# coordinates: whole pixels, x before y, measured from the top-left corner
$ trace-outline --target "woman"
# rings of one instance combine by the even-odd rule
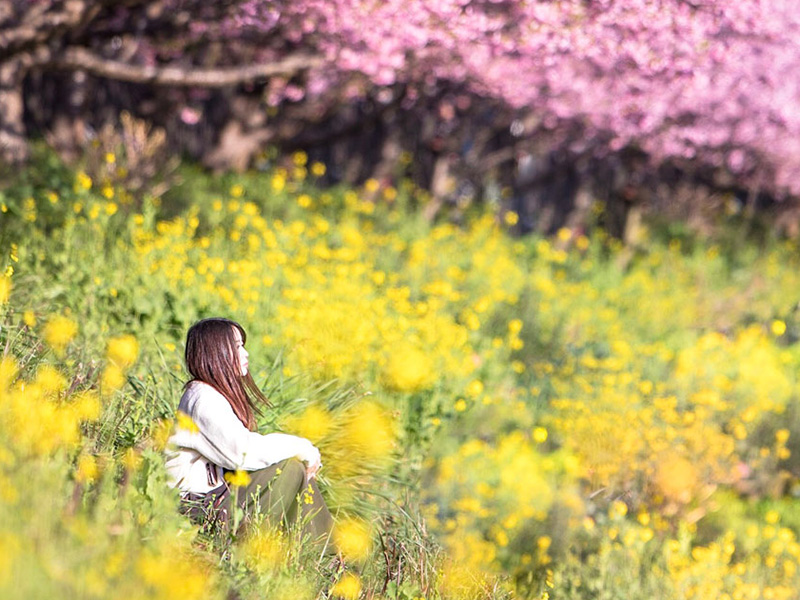
[[[195,323],[187,333],[185,360],[191,379],[186,385],[179,406],[178,427],[168,442],[167,471],[171,485],[180,489],[184,509],[193,517],[217,523],[228,529],[235,501],[249,518],[258,511],[272,521],[281,520],[289,524],[301,518],[304,532],[316,540],[329,544],[333,521],[316,484],[315,477],[322,465],[319,450],[304,438],[280,433],[260,434],[256,432],[256,401],[268,406],[268,401],[258,388],[249,372],[248,352],[245,348],[246,334],[238,323],[224,318],[208,318]],[[249,477],[242,477],[237,471],[248,472]]]

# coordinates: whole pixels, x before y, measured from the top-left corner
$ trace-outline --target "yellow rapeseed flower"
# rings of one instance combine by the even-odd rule
[[[122,388],[125,383],[125,375],[122,369],[117,365],[112,363],[105,367],[101,375],[100,384],[103,393],[110,394]]]
[[[44,328],[43,334],[46,341],[58,355],[62,355],[67,346],[77,333],[78,329],[77,323],[65,316],[56,315],[47,322]]]
[[[58,395],[66,389],[68,383],[66,378],[57,368],[50,365],[41,365],[38,369],[33,383],[38,386],[47,394]]]
[[[534,429],[532,435],[534,441],[538,443],[542,443],[546,441],[548,437],[548,432],[546,428],[539,426]]]
[[[209,597],[209,589],[213,589],[215,571],[184,549],[166,547],[158,550],[146,552],[136,561],[136,571],[141,579],[141,590],[143,597],[165,599],[179,598],[183,600],[198,600]]]
[[[285,188],[286,182],[286,178],[285,174],[281,173],[275,173],[272,178],[271,183],[271,188],[276,192],[281,192]]]
[[[360,595],[362,587],[360,579],[355,574],[349,573],[345,573],[342,577],[334,586],[331,591],[331,596],[341,598],[344,600],[357,600]]]
[[[475,379],[468,384],[465,391],[466,394],[471,397],[474,398],[478,397],[484,390],[484,385],[482,381]]]
[[[68,405],[71,409],[71,414],[79,421],[94,421],[99,418],[102,410],[102,405],[96,392],[92,390],[88,390],[74,395],[70,404]]]
[[[510,334],[515,335],[519,334],[522,329],[523,325],[522,320],[518,319],[512,319],[508,324],[508,329]]]
[[[435,377],[429,357],[419,349],[405,343],[392,351],[383,372],[383,381],[388,388],[405,392],[413,392],[428,388],[433,384]]]
[[[341,552],[344,558],[349,561],[360,562],[366,560],[369,555],[371,548],[371,536],[369,527],[367,523],[359,519],[352,518],[343,520],[337,524],[334,530],[334,538],[337,549]]]
[[[237,471],[226,473],[225,476],[225,480],[233,487],[245,487],[251,482],[251,478],[247,471],[241,470],[235,470]]]
[[[344,415],[340,443],[344,448],[358,454],[350,459],[371,462],[380,463],[387,459],[394,445],[394,437],[389,416],[383,409],[373,402],[362,401],[351,409]]]
[[[686,503],[691,499],[693,491],[697,483],[698,476],[695,466],[688,460],[681,457],[669,457],[659,463],[655,476],[655,483],[665,497],[681,502]]]
[[[627,514],[628,510],[627,505],[623,502],[618,500],[614,500],[611,504],[609,508],[609,516],[613,519],[618,519],[623,517]]]
[[[89,454],[82,454],[78,460],[75,477],[78,482],[85,483],[90,483],[95,481],[99,474],[99,469],[95,457]]]
[[[133,335],[128,334],[114,337],[109,339],[107,347],[107,357],[110,361],[121,369],[127,369],[137,360],[139,352],[139,343]]]
[[[75,181],[75,191],[87,190],[92,187],[92,180],[84,171],[79,171],[76,176]]]
[[[199,432],[199,428],[197,425],[189,415],[182,411],[178,411],[176,415],[177,427],[180,429],[186,430],[192,433],[196,433]]]
[[[772,321],[771,325],[771,329],[772,333],[776,336],[781,336],[785,333],[786,329],[786,322],[777,319]]]
[[[137,471],[142,462],[141,453],[132,447],[126,450],[121,459],[122,464],[128,472],[132,472]]]
[[[10,278],[3,276],[0,279],[0,305],[4,304],[9,300],[12,285]]]
[[[280,568],[287,555],[287,548],[280,533],[272,528],[262,527],[252,532],[244,541],[240,549],[244,562],[250,567],[259,572],[268,572]]]
[[[331,415],[324,407],[317,405],[311,405],[298,415],[293,415],[284,420],[284,426],[286,430],[316,443],[327,435],[331,429],[333,422]]]

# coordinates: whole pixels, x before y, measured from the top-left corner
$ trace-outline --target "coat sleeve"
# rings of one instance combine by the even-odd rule
[[[320,456],[318,449],[308,440],[297,436],[280,433],[272,433],[264,435],[248,430],[236,416],[227,400],[219,392],[207,385],[198,385],[198,397],[189,414],[198,430],[196,434],[198,445],[195,449],[215,464],[230,470],[240,469],[249,471],[261,469],[288,458],[297,457],[307,463],[319,462]]]

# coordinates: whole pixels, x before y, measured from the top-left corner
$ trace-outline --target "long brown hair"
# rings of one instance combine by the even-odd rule
[[[236,415],[249,430],[256,430],[255,413],[261,413],[255,402],[269,406],[269,402],[258,388],[249,372],[242,377],[239,364],[234,327],[241,333],[242,343],[246,342],[246,333],[238,323],[228,319],[215,317],[201,320],[190,327],[187,334],[185,354],[186,366],[192,377],[187,386],[194,381],[200,381],[212,386],[227,399]]]

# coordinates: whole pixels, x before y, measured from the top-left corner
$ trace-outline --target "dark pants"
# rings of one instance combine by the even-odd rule
[[[333,526],[333,519],[314,480],[306,481],[305,465],[298,459],[292,458],[260,470],[249,472],[250,482],[247,486],[231,489],[224,485],[204,495],[191,494],[184,502],[184,512],[197,522],[201,522],[205,527],[229,532],[234,505],[242,509],[244,516],[237,533],[258,515],[263,516],[266,521],[274,525],[283,524],[290,527],[299,522],[304,536],[315,542],[324,543],[333,551],[330,537]]]

